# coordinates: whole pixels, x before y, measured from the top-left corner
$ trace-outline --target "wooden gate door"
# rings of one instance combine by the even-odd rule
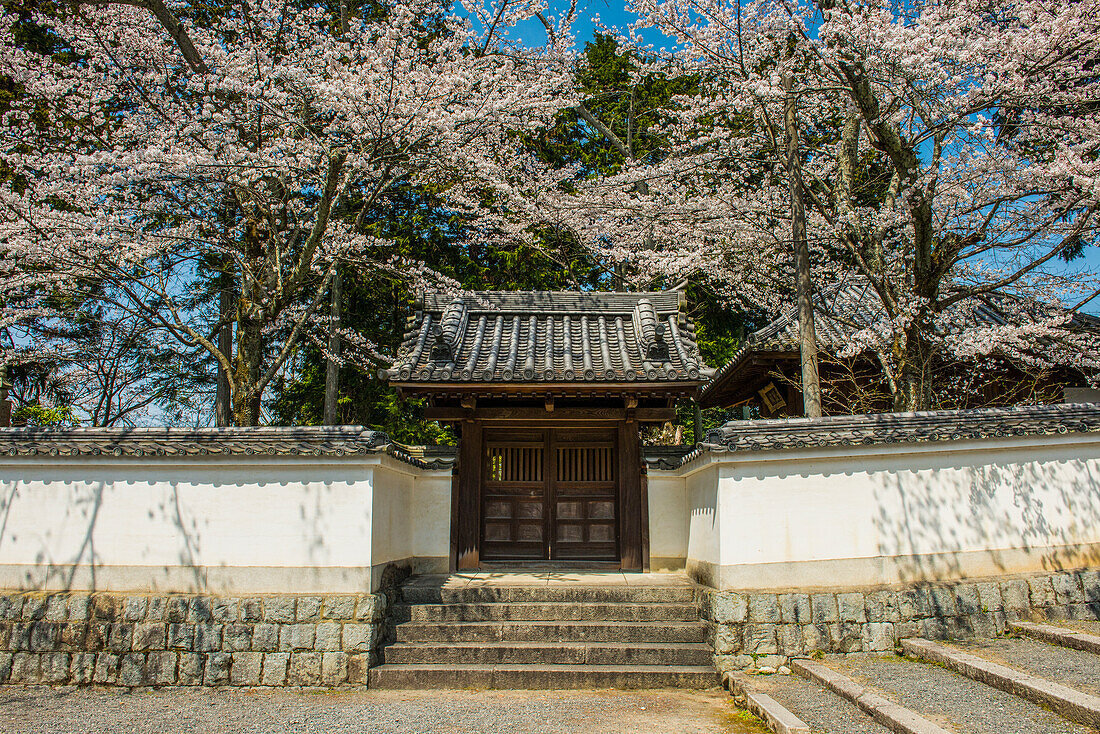
[[[514,561],[619,562],[619,490],[617,477],[616,432],[611,428],[485,428],[481,493],[481,560],[488,562]]]

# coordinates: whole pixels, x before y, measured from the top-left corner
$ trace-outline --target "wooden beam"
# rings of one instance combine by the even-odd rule
[[[430,406],[425,408],[425,419],[449,422],[469,420],[500,420],[565,422],[572,421],[620,421],[626,419],[626,410],[621,408],[597,408],[554,407],[552,411],[540,407],[528,406],[485,408],[472,409],[458,407]],[[640,422],[663,422],[676,419],[675,409],[662,407],[635,408],[635,417]]]

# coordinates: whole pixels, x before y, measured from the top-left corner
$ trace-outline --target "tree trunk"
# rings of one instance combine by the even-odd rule
[[[246,226],[244,237],[244,247],[247,260],[252,265],[247,269],[248,277],[242,272],[237,309],[237,325],[238,339],[233,390],[234,423],[239,426],[255,426],[259,424],[261,399],[260,385],[264,353],[263,345],[262,294],[259,280],[264,270],[263,258],[265,232],[255,221],[249,221]]]
[[[229,376],[220,362],[216,362],[217,366],[217,384],[215,406],[215,424],[219,427],[225,427],[230,426],[232,417],[231,390]],[[227,323],[219,330],[217,343],[218,349],[228,360],[232,362],[233,332],[232,325]],[[232,311],[232,295],[226,283],[219,292],[219,318],[226,319]]]
[[[897,387],[893,397],[894,411],[918,411],[931,409],[930,349],[924,335],[924,330],[920,324],[914,323],[905,332],[906,344],[899,350]]]
[[[820,384],[812,299],[812,282],[803,197],[803,184],[801,175],[800,144],[797,114],[797,98],[792,74],[784,78],[785,100],[786,164],[789,189],[792,226],[792,238],[795,251],[797,295],[804,412],[807,417],[821,417],[822,413]]]
[[[324,411],[323,424],[328,425],[334,425],[338,424],[337,405],[339,393],[339,375],[340,367],[338,360],[341,347],[339,332],[341,321],[342,280],[338,271],[333,274],[331,290],[330,329],[328,344],[329,355],[327,360],[324,401]]]

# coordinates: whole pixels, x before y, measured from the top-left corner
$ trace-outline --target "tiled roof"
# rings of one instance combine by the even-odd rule
[[[741,421],[732,421],[707,433],[703,447],[712,451],[755,451],[824,446],[941,441],[1033,435],[1100,432],[1100,403],[1082,403],[943,411],[934,411]]]
[[[382,378],[401,383],[574,382],[621,383],[636,382],[701,382],[711,372],[702,361],[696,341],[694,325],[682,310],[679,292],[608,293],[582,292],[475,292],[456,295],[425,293],[421,310],[414,315],[392,367],[378,372]]]
[[[330,457],[386,454],[424,470],[444,467],[429,455],[419,456],[405,451],[391,442],[386,434],[363,426],[308,426],[304,427],[245,427],[189,429],[185,428],[0,428],[0,456],[19,457],[52,456],[167,457],[232,456],[321,456]]]
[[[827,351],[835,351],[847,346],[856,332],[883,322],[885,315],[879,297],[867,279],[860,276],[851,276],[843,282],[814,295],[814,325],[818,348]],[[723,386],[728,376],[739,369],[743,361],[753,353],[799,352],[797,306],[793,306],[778,318],[750,335],[730,360],[718,369],[700,392],[700,400],[706,403],[709,397]],[[958,319],[965,328],[1002,326],[1011,322],[1003,303],[1012,297],[1001,294],[988,294],[969,299],[956,307]],[[1065,315],[1066,311],[1060,307],[1033,301],[1027,305],[1036,319]],[[1100,331],[1100,320],[1084,314],[1072,314],[1072,327]],[[1100,335],[1096,341],[1100,349]]]

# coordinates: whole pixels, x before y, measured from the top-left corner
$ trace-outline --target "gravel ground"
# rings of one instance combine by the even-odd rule
[[[947,643],[954,647],[987,660],[1095,695],[1100,695],[1100,655],[1056,646],[1026,638],[1019,639],[1001,638],[1000,639],[963,641]]]
[[[545,733],[575,734],[644,732],[658,734],[760,734],[768,731],[736,708],[725,691],[382,691],[182,689],[139,690],[129,693],[113,689],[0,687],[0,732],[47,734],[93,733],[160,734],[170,732],[277,734],[362,732],[372,734],[424,734],[435,731],[450,734]]]
[[[749,677],[747,685],[756,692],[769,695],[806,723],[814,733],[845,734],[889,734],[889,730],[877,723],[853,704],[813,683],[795,675],[776,675],[767,676],[759,675]]]
[[[1085,734],[1096,730],[1066,720],[1029,702],[937,666],[913,661],[893,655],[854,655],[828,656],[824,662],[832,668],[900,705],[910,709],[932,721],[961,734]]]

